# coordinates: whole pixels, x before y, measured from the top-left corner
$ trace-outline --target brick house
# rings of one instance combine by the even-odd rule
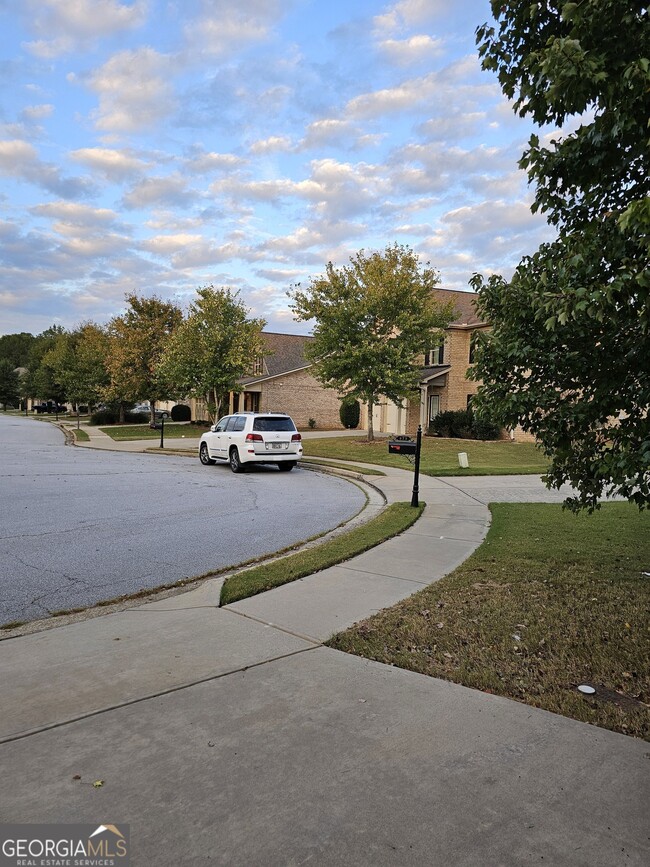
[[[414,435],[419,424],[426,433],[432,419],[440,413],[449,410],[463,410],[468,407],[472,397],[478,391],[479,383],[466,379],[466,373],[472,362],[472,354],[475,336],[478,332],[488,329],[489,325],[481,320],[476,313],[473,293],[453,290],[435,289],[434,294],[436,300],[443,304],[454,302],[454,316],[446,331],[444,341],[431,347],[422,358],[422,366],[419,372],[419,395],[409,400],[405,400],[402,409],[386,399],[376,407],[373,416],[375,432]],[[367,427],[367,414],[362,411],[361,423]]]
[[[445,332],[444,341],[431,347],[422,358],[419,373],[418,393],[399,407],[389,400],[380,401],[373,411],[374,432],[415,435],[419,424],[426,433],[432,419],[442,411],[467,409],[480,384],[465,378],[471,364],[475,335],[490,327],[477,316],[472,292],[436,289],[433,296],[443,304],[454,302],[454,317]],[[266,353],[257,359],[250,375],[239,381],[243,391],[237,394],[231,393],[229,405],[221,412],[250,411],[280,411],[291,414],[299,428],[307,428],[311,417],[319,429],[342,429],[339,413],[341,399],[335,390],[323,387],[310,372],[311,363],[305,357],[305,347],[313,340],[310,336],[263,332]],[[193,402],[193,418],[207,418],[200,402]],[[367,407],[362,406],[360,428],[367,428]],[[518,430],[508,435],[511,439],[533,439]]]
[[[257,358],[250,375],[239,380],[243,390],[238,393],[231,393],[229,405],[222,408],[222,414],[239,411],[284,412],[290,414],[299,428],[308,428],[310,418],[315,420],[318,429],[342,429],[339,413],[340,401],[335,390],[324,388],[309,371],[311,364],[305,357],[305,346],[314,339],[308,336],[267,332],[263,333],[266,350],[263,356]],[[204,404],[200,401],[191,401],[193,418],[207,418]]]

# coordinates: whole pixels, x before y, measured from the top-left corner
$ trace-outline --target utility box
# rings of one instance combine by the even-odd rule
[[[401,438],[399,437],[393,440],[389,440],[388,445],[389,454],[411,455],[415,455],[417,445],[415,441],[407,437]]]
[[[468,468],[469,466],[468,454],[464,452],[458,453],[459,468]]]

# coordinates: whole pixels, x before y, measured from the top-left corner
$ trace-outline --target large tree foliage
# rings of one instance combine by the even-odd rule
[[[94,323],[85,323],[72,332],[67,332],[58,336],[53,346],[44,357],[43,364],[51,370],[54,377],[61,385],[66,399],[76,405],[79,424],[79,403],[85,403],[90,405],[98,402],[109,382],[106,364],[109,348],[109,340],[106,332]]]
[[[0,359],[6,359],[11,362],[14,368],[28,366],[29,355],[31,347],[36,338],[30,333],[22,332],[0,336]]]
[[[650,504],[650,358],[649,253],[650,225],[648,119],[650,115],[650,53],[646,4],[629,0],[593,0],[589,2],[499,0],[491,4],[497,27],[481,26],[476,33],[484,68],[496,71],[503,90],[521,115],[530,115],[537,124],[563,124],[570,119],[572,131],[532,137],[520,163],[536,186],[533,210],[544,213],[558,232],[557,240],[523,259],[509,282],[498,276],[473,278],[481,314],[494,328],[478,349],[474,375],[485,383],[478,401],[509,425],[519,424],[536,435],[552,462],[546,481],[555,488],[569,481],[579,494],[566,502],[571,508],[596,507],[598,498],[608,491],[622,495],[642,506]]]
[[[124,314],[113,318],[109,324],[110,349],[106,364],[110,378],[110,384],[106,391],[108,400],[134,403],[139,400],[149,400],[153,422],[155,402],[171,397],[173,386],[160,374],[160,363],[166,344],[182,320],[182,313],[178,306],[155,297],[141,297],[134,293],[126,296],[128,307]]]
[[[296,288],[291,292],[292,310],[299,321],[315,320],[314,340],[307,348],[308,357],[315,362],[314,374],[326,387],[335,388],[340,394],[364,401],[368,406],[368,439],[373,440],[373,407],[385,396],[399,405],[418,388],[418,356],[430,347],[451,318],[451,310],[436,304],[431,290],[438,284],[437,272],[420,264],[417,254],[407,247],[395,244],[387,246],[383,252],[366,253],[362,251],[351,257],[349,265],[337,269],[330,261],[324,277],[312,278],[307,289]]]
[[[167,345],[160,370],[163,377],[174,384],[175,391],[184,397],[189,396],[204,400],[212,419],[218,418],[223,403],[231,391],[240,391],[239,379],[251,370],[254,361],[263,351],[261,332],[266,322],[262,319],[249,319],[247,309],[238,297],[238,293],[227,288],[219,289],[209,286],[197,290],[198,299],[190,306],[188,315]]]
[[[15,406],[18,402],[20,391],[20,379],[19,374],[10,360],[6,358],[0,358],[0,402],[3,406],[5,411],[11,406]]]

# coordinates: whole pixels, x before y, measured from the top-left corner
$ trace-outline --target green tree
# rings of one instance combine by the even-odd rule
[[[255,359],[263,353],[262,329],[266,323],[263,319],[249,319],[247,309],[238,297],[239,293],[226,288],[216,290],[212,285],[197,290],[198,299],[190,306],[188,315],[169,342],[163,356],[160,372],[164,379],[172,383],[178,394],[205,400],[211,417],[215,419],[219,416],[222,405],[231,391],[242,391],[238,380],[249,372]]]
[[[105,389],[109,400],[130,404],[142,399],[150,402],[152,422],[156,401],[170,398],[173,389],[160,373],[159,366],[166,344],[182,320],[182,311],[175,305],[153,296],[148,298],[132,294],[126,296],[129,307],[123,315],[113,318],[108,325],[108,333],[111,340],[109,354],[106,364],[111,384]]]
[[[48,354],[55,347],[57,340],[67,332],[62,326],[54,325],[37,335],[30,348],[28,360],[28,372],[23,381],[23,391],[26,397],[30,396],[44,400],[54,400],[57,404],[65,401],[65,389],[57,376],[54,368],[47,361]]]
[[[575,132],[557,133],[544,144],[533,134],[520,163],[536,186],[533,210],[543,213],[558,232],[557,239],[522,260],[510,281],[494,274],[487,281],[477,274],[471,283],[479,293],[478,308],[494,328],[477,348],[474,377],[484,382],[476,404],[509,425],[519,424],[536,436],[552,462],[546,481],[553,488],[569,481],[579,492],[566,503],[572,509],[597,507],[598,498],[607,492],[618,493],[644,507],[650,503],[650,307],[649,300],[650,180],[646,121],[650,115],[649,33],[646,4],[629,0],[599,0],[595,2],[500,0],[491,4],[497,28],[485,24],[476,31],[484,69],[496,71],[503,91],[520,115],[528,115],[538,124],[557,124],[578,116]]]
[[[7,359],[12,363],[14,368],[28,366],[29,355],[31,347],[36,338],[31,333],[21,332],[22,333],[7,334],[0,337],[0,359]]]
[[[55,379],[61,383],[66,399],[75,404],[77,411],[77,426],[79,426],[79,403],[96,404],[110,382],[106,367],[109,345],[108,335],[98,325],[89,322],[81,325],[74,331],[60,335],[44,358],[43,363],[50,368]]]
[[[18,403],[20,392],[19,374],[10,360],[5,358],[0,358],[0,404],[3,404],[5,412],[9,406],[13,406]]]
[[[451,319],[451,306],[441,306],[434,301],[432,291],[439,279],[434,269],[420,264],[418,256],[408,247],[395,244],[386,247],[384,251],[365,254],[363,250],[351,257],[349,265],[339,268],[328,262],[325,277],[312,278],[306,290],[296,286],[290,294],[294,314],[299,321],[315,320],[314,340],[307,348],[308,357],[315,362],[314,374],[325,386],[336,389],[339,394],[366,402],[368,407],[368,441],[374,440],[373,408],[383,396],[399,405],[418,388],[418,356],[422,354]]]

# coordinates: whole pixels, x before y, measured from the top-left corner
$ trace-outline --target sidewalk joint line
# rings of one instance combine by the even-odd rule
[[[322,646],[323,641],[314,638],[291,630],[278,624],[272,622],[243,612],[230,607],[238,603],[236,602],[226,606],[221,607],[220,610],[232,613],[276,630],[293,637],[310,642],[315,648]],[[245,599],[237,601],[247,601]],[[246,597],[250,599],[255,597]]]
[[[184,683],[162,690],[92,711],[73,717],[0,738],[0,746],[79,722],[114,711],[178,692],[200,685],[214,681],[259,667],[317,649],[321,646],[316,644],[312,647],[303,648],[284,654],[220,673]]]

